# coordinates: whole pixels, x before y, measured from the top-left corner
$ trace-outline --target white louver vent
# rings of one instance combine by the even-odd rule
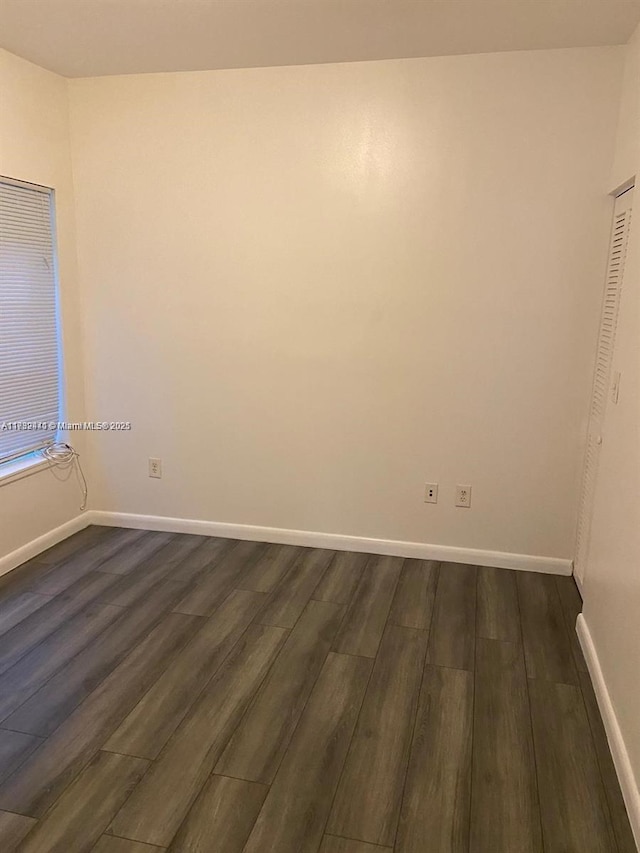
[[[591,402],[578,521],[575,562],[575,575],[583,581],[587,562],[596,480],[602,432],[610,385],[611,369],[614,353],[616,330],[631,219],[633,189],[616,198],[601,316]]]

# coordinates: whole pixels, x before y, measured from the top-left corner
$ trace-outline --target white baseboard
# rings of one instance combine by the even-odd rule
[[[306,531],[209,521],[111,512],[94,511],[90,513],[92,524],[181,533],[190,533],[236,539],[313,547],[469,564],[565,575],[572,575],[572,560],[555,558],[396,540],[390,540]]]
[[[270,527],[146,515],[96,511],[87,511],[10,553],[0,559],[0,576],[6,573],[90,524],[182,533],[190,533],[227,538],[285,544],[404,557],[567,575],[572,573],[572,561],[564,559],[397,540],[391,540]]]
[[[92,523],[91,512],[85,512],[65,523],[35,539],[21,547],[0,558],[0,577],[25,562],[29,560]]]
[[[640,792],[636,783],[632,767],[622,734],[606,684],[594,643],[584,616],[579,614],[576,629],[592,681],[625,803],[637,846],[640,851]]]

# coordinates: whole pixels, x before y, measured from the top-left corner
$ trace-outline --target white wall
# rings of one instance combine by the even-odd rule
[[[426,542],[564,558],[572,557],[578,480],[610,212],[605,192],[612,160],[622,49],[599,48],[333,65],[70,80],[80,271],[85,303],[88,417],[133,421],[132,433],[94,436],[97,504],[104,509]],[[472,510],[453,508],[454,484],[473,484]],[[424,481],[440,482],[440,504],[430,507],[421,501]],[[163,458],[163,480],[147,479],[148,456]]]
[[[585,606],[584,615],[597,651],[606,685],[614,708],[635,777],[636,788],[640,785],[640,232],[639,221],[640,195],[636,188],[634,216],[620,309],[613,370],[620,370],[622,374],[618,404],[607,407],[599,468],[589,556],[584,587]],[[629,44],[612,189],[640,172],[640,30]],[[636,790],[637,827],[640,831],[640,796]]]
[[[56,205],[62,317],[66,374],[67,415],[72,419],[82,419],[84,401],[79,299],[77,280],[73,193],[70,153],[67,87],[65,80],[0,49],[0,175],[53,187],[56,192]],[[0,484],[0,558],[79,515],[80,493],[75,479],[61,484],[50,471],[44,470],[18,481]],[[74,442],[82,448],[82,437],[74,435]]]
[[[635,175],[640,157],[640,27],[637,27],[624,51],[624,63],[613,165],[609,189],[613,191],[620,187]]]

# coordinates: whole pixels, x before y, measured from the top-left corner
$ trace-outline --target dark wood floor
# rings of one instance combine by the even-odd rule
[[[218,853],[606,853],[632,853],[635,848],[592,689],[573,628],[581,602],[571,578],[198,537],[92,527],[58,545],[0,581],[0,851],[31,853],[152,853],[160,850]]]

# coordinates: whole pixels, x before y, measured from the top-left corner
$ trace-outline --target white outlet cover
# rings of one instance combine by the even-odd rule
[[[471,506],[471,492],[472,488],[471,485],[456,485],[455,502],[455,506],[460,507],[467,508]]]
[[[157,458],[149,458],[148,463],[148,473],[149,477],[154,478],[162,478],[162,464],[161,459]]]
[[[438,483],[425,483],[424,500],[425,503],[429,503],[436,504],[438,501]]]

